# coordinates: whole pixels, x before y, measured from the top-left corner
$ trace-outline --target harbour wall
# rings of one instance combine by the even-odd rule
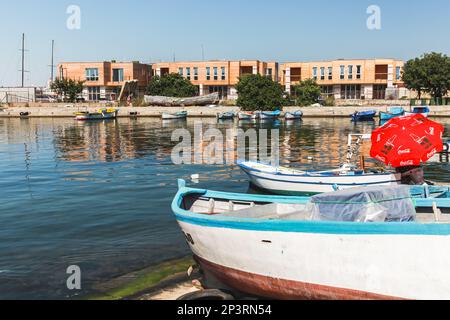
[[[101,108],[97,105],[86,106],[86,104],[80,105],[54,104],[46,106],[14,106],[4,107],[0,112],[0,118],[11,118],[20,117],[20,113],[28,113],[31,118],[35,117],[62,118],[72,118],[76,112],[85,111],[94,112]],[[172,113],[183,110],[187,111],[189,117],[216,117],[218,113],[227,112],[239,112],[241,108],[223,106],[213,107],[155,107],[120,107],[119,117],[149,117],[160,118],[162,113]],[[371,110],[382,111],[388,111],[386,106],[336,106],[332,107],[285,107],[283,112],[300,110],[304,112],[304,117],[348,117],[355,112]],[[431,111],[430,116],[443,117],[450,117],[450,106],[430,106]],[[410,107],[405,106],[404,109],[409,111]]]

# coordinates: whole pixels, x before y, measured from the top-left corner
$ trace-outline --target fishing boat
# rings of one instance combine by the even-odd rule
[[[252,120],[257,120],[261,119],[261,111],[256,111],[254,112],[253,112],[252,116]]]
[[[162,119],[165,120],[173,120],[182,119],[186,119],[188,115],[187,111],[179,111],[181,112],[171,113],[163,113],[162,115]]]
[[[260,114],[260,119],[263,120],[269,120],[276,119],[280,116],[281,112],[282,111],[278,110],[276,111],[269,111],[271,112],[266,111],[262,111]]]
[[[351,115],[352,121],[358,122],[361,121],[374,121],[374,119],[377,113],[375,110],[368,110],[370,111],[355,112],[355,113]]]
[[[87,112],[89,111],[75,113],[76,119],[76,120],[81,121],[102,120],[114,119],[118,117],[119,109],[111,108],[103,108],[105,109],[100,109],[96,112]]]
[[[302,119],[303,115],[303,112],[301,111],[297,111],[293,112],[286,112],[285,115],[285,119],[288,120],[295,120]]]
[[[401,184],[401,175],[387,172],[369,171],[361,170],[352,165],[346,164],[337,169],[322,171],[305,171],[282,167],[277,167],[257,162],[245,162],[239,161],[238,165],[247,175],[251,183],[258,188],[277,194],[290,195],[309,195],[366,186],[371,186],[375,185],[382,186],[389,186]]]
[[[250,161],[238,161],[238,166],[247,174],[252,185],[269,192],[277,194],[290,195],[311,195],[364,186],[374,186],[378,185],[385,186],[397,185],[401,183],[401,174],[396,174],[389,172],[372,169],[366,171],[364,162],[361,158],[359,167],[353,163],[357,162],[353,159],[358,152],[363,141],[372,139],[370,134],[348,134],[346,163],[338,168],[329,169],[322,171],[305,171],[292,168],[288,168]]]
[[[221,113],[217,114],[217,119],[220,120],[227,120],[234,119],[235,115],[235,113],[233,112],[223,112],[225,113]]]
[[[238,119],[241,120],[253,120],[255,116],[254,112],[240,112],[238,115]]]
[[[423,106],[421,107],[415,107],[412,112],[405,112],[405,115],[408,116],[412,115],[419,114],[423,115],[424,117],[428,117],[431,110],[427,106]]]
[[[396,117],[403,116],[405,113],[405,109],[404,111],[403,107],[392,107],[388,109],[388,112],[382,112],[381,110],[379,114],[381,122],[382,121],[384,121],[392,119]]]
[[[309,198],[227,193],[186,187],[186,182],[179,180],[179,190],[172,203],[172,210],[204,275],[206,288],[222,289],[268,299],[426,299],[450,299],[450,256],[443,251],[450,244],[450,216],[441,212],[450,205],[448,199],[434,198],[411,199],[408,186],[362,188],[330,193]]]

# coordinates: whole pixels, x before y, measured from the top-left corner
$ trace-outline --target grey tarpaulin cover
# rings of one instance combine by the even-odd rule
[[[373,187],[354,188],[346,190],[323,194],[312,197],[308,208],[312,214],[311,219],[315,221],[332,221],[355,222],[395,222],[414,221],[416,213],[415,207],[410,194],[410,188],[407,186],[379,186]]]

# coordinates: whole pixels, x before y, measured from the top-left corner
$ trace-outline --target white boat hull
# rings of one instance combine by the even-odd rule
[[[405,116],[410,116],[420,114],[427,118],[429,117],[429,113],[419,113],[405,112]]]
[[[251,182],[256,186],[276,194],[295,195],[305,194],[306,195],[330,192],[336,191],[335,189],[341,190],[365,186],[371,186],[378,185],[383,186],[396,185],[400,184],[401,176],[396,174],[375,174],[348,176],[330,176],[284,175],[250,170],[242,168],[249,177]]]
[[[187,117],[187,115],[183,114],[182,115],[172,114],[162,114],[162,119],[165,120],[169,120],[186,119]]]
[[[450,257],[445,250],[450,244],[450,235],[359,234],[333,234],[331,229],[326,232],[315,231],[305,223],[305,232],[285,230],[277,231],[234,229],[225,226],[215,227],[201,223],[191,222],[187,219],[178,223],[189,240],[191,249],[203,270],[229,287],[248,294],[275,299],[450,299]]]

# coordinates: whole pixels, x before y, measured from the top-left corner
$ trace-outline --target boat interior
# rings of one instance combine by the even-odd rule
[[[244,201],[237,201],[225,199],[207,197],[197,194],[193,194],[184,196],[181,206],[182,209],[198,214],[213,215],[219,215],[223,217],[243,218],[269,220],[307,221],[312,220],[312,215],[307,204],[291,203],[293,204],[277,203],[271,203]],[[450,213],[444,208],[439,208],[434,202],[433,207],[416,207],[416,212],[413,213],[414,219],[407,222],[426,223],[450,223]]]

